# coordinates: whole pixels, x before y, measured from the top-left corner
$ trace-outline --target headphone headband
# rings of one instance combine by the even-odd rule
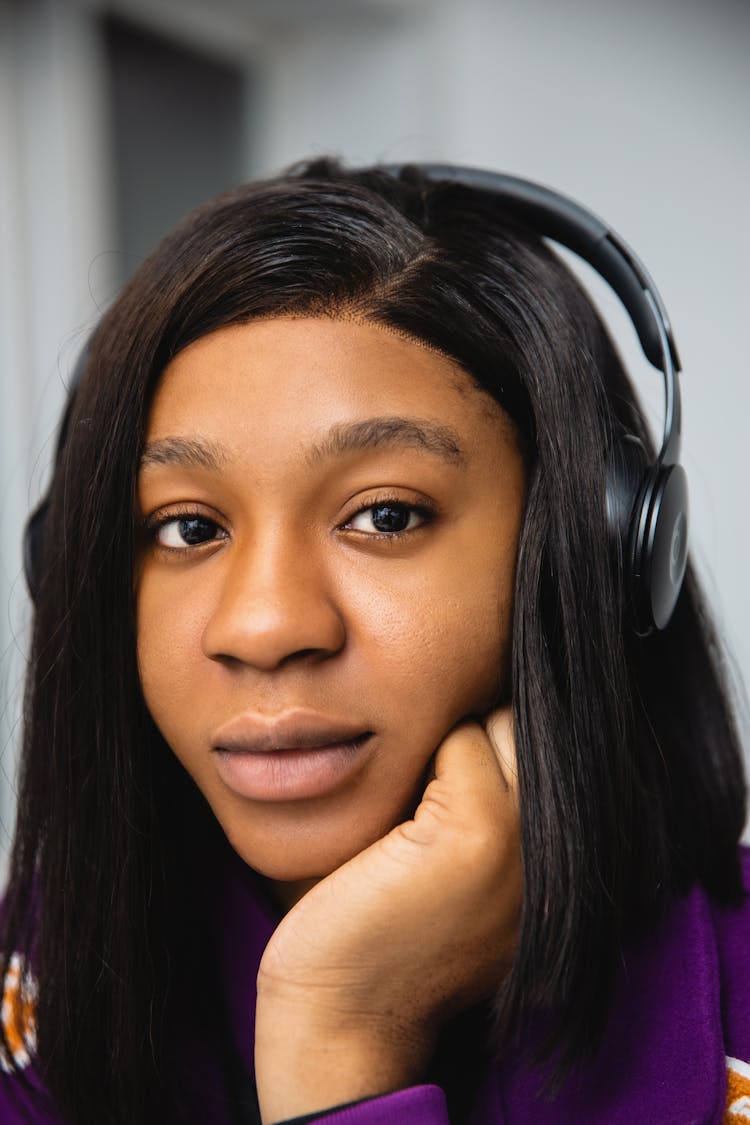
[[[594,214],[570,198],[544,186],[525,179],[483,169],[448,164],[418,163],[407,165],[384,165],[381,170],[397,178],[405,168],[415,168],[430,181],[451,181],[490,193],[511,213],[517,216],[542,237],[548,237],[571,250],[591,265],[607,282],[625,306],[638,336],[643,352],[651,364],[663,373],[665,382],[665,424],[658,465],[676,464],[679,459],[681,426],[681,403],[678,376],[681,366],[666,309],[656,286],[642,262],[625,240]]]

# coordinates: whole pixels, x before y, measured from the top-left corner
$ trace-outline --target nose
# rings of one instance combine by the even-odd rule
[[[275,542],[257,543],[243,547],[236,543],[229,547],[219,569],[219,587],[213,610],[204,628],[203,651],[211,659],[251,666],[268,672],[296,658],[321,659],[334,654],[343,647],[346,637],[344,618],[337,605],[325,567],[317,551],[277,538]]]

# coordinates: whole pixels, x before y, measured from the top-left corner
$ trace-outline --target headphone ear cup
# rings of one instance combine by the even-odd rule
[[[630,433],[620,436],[610,449],[607,472],[606,499],[606,511],[613,556],[617,561],[621,584],[621,593],[624,618],[634,624],[640,632],[638,588],[634,567],[634,526],[644,490],[644,482],[648,477],[648,454],[640,439]]]
[[[607,471],[606,492],[606,504],[607,520],[615,551],[619,555],[622,567],[629,570],[632,551],[630,543],[634,511],[643,489],[643,481],[648,463],[647,453],[641,441],[635,435],[625,434],[620,436],[610,449]]]
[[[51,482],[45,495],[28,519],[24,530],[23,541],[23,563],[25,579],[32,600],[36,605],[41,581],[45,523],[49,506],[49,497],[52,486]],[[79,388],[86,370],[94,334],[92,333],[81,351],[72,374],[67,400],[61,420],[56,444],[53,477],[58,471],[66,444]]]
[[[664,629],[672,617],[682,585],[687,564],[689,504],[686,473],[680,464],[659,467],[655,472],[642,502],[636,526],[633,561],[639,608],[651,628]]]
[[[43,547],[44,529],[49,502],[46,496],[30,516],[25,526],[23,540],[23,561],[24,573],[28,590],[33,602],[37,602],[41,575],[41,567]]]
[[[620,438],[612,447],[609,460],[606,497],[608,522],[621,568],[625,614],[631,619],[637,632],[644,635],[655,629],[664,629],[671,618],[681,589],[687,562],[688,528],[688,495],[686,473],[680,464],[649,466],[646,450],[638,438],[629,434]]]

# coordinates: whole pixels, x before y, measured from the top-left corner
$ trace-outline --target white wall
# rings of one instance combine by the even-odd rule
[[[21,572],[20,538],[24,515],[40,494],[53,446],[53,436],[69,370],[81,339],[111,295],[107,265],[111,225],[107,170],[107,138],[102,117],[101,72],[89,18],[77,9],[51,3],[20,4],[0,2],[0,381],[2,390],[0,416],[0,814],[0,857],[12,826],[12,788],[15,743],[27,634],[28,610]]]
[[[749,464],[744,420],[750,415],[750,388],[744,356],[750,239],[745,211],[750,168],[747,120],[750,107],[750,8],[740,2],[684,0],[506,0],[316,0],[315,4],[289,0],[113,0],[0,0],[0,437],[0,651],[4,653],[0,675],[0,792],[13,771],[13,734],[23,662],[25,607],[18,546],[23,515],[38,493],[51,453],[50,441],[69,366],[82,334],[111,296],[112,214],[102,64],[91,15],[103,7],[124,11],[212,53],[245,59],[256,73],[246,165],[250,176],[312,153],[335,152],[353,161],[435,159],[492,166],[538,179],[579,198],[609,221],[635,248],[654,276],[670,311],[684,362],[684,459],[693,489],[693,546],[721,616],[725,637],[750,683],[750,593],[745,491]],[[596,284],[621,345],[660,425],[660,381],[641,356],[626,318],[602,285]],[[0,810],[6,829],[11,819],[11,786],[6,783]]]
[[[537,179],[586,202],[631,243],[654,277],[670,312],[684,365],[684,461],[690,478],[693,515],[693,549],[746,682],[750,684],[750,583],[747,578],[750,543],[746,496],[750,468],[745,431],[750,405],[745,336],[750,246],[747,205],[750,176],[750,9],[743,4],[601,0],[526,0],[522,3],[465,0],[460,4],[432,4],[412,12],[397,31],[387,27],[376,42],[324,29],[286,45],[270,78],[273,95],[261,165],[275,168],[309,151],[336,151],[356,161],[422,158],[495,167]],[[659,428],[662,423],[660,378],[644,360],[625,314],[603,284],[592,282]]]

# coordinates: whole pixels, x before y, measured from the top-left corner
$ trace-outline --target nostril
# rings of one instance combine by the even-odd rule
[[[230,667],[242,665],[269,670],[294,662],[310,662],[323,660],[340,651],[345,644],[346,634],[343,618],[333,603],[321,592],[294,590],[284,599],[259,596],[257,591],[251,596],[242,596],[242,589],[226,590],[204,629],[202,643],[205,655]]]

